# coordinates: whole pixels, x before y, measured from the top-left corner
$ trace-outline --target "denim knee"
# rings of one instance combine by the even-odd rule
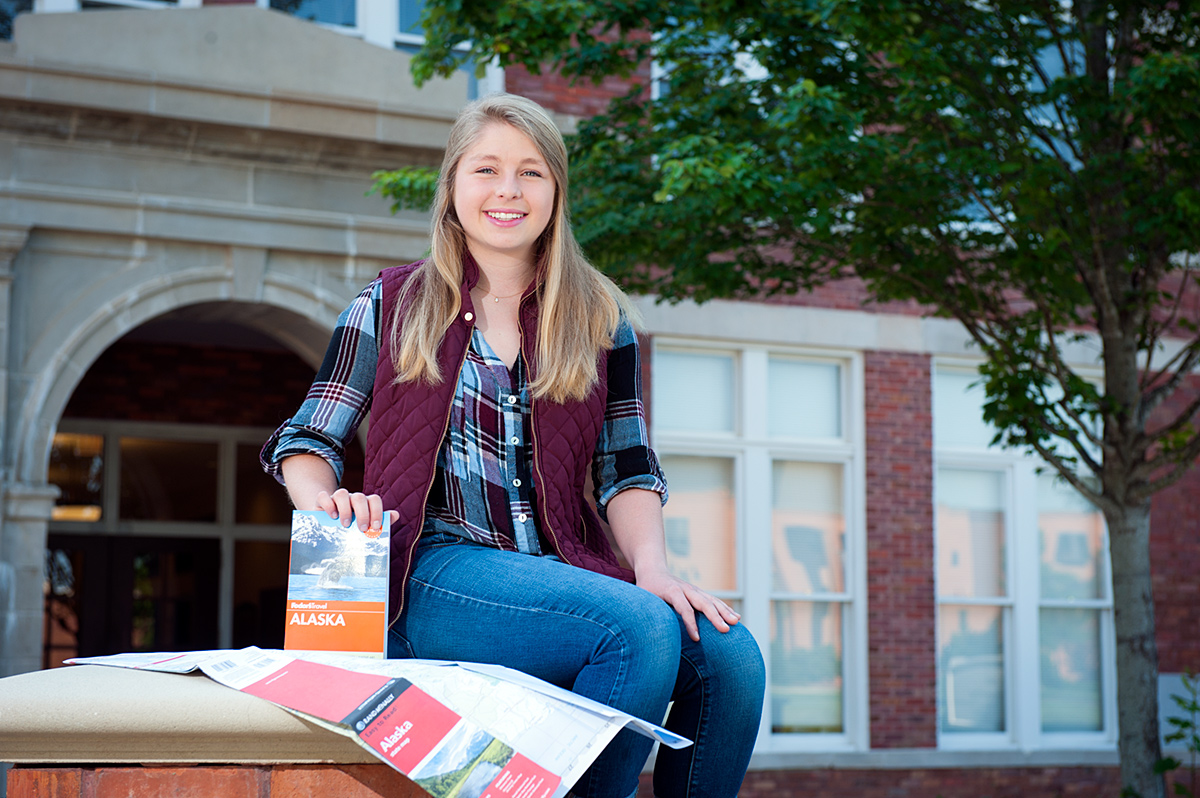
[[[677,676],[681,653],[681,645],[676,614],[673,608],[656,596],[643,590],[644,596],[633,596],[619,606],[612,608],[608,642],[612,649],[610,653],[620,657],[625,667],[628,681],[640,685],[641,691],[660,694],[665,705]],[[645,718],[657,724],[662,718]]]

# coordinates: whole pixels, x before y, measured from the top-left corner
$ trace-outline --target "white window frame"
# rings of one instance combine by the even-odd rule
[[[767,665],[768,691],[755,753],[842,752],[869,750],[869,706],[868,701],[866,544],[863,359],[860,352],[654,335],[652,358],[657,359],[660,349],[729,354],[734,358],[733,432],[695,433],[658,429],[657,413],[651,411],[652,439],[658,455],[729,457],[733,459],[738,566],[738,591],[716,591],[717,596],[741,601],[743,621],[758,641]],[[771,727],[770,677],[771,600],[787,601],[787,597],[773,597],[771,580],[760,576],[771,574],[772,464],[777,460],[843,464],[843,489],[845,593],[816,593],[797,598],[802,601],[839,603],[842,607],[843,729],[841,733],[773,733]],[[835,439],[770,438],[766,427],[768,359],[772,354],[840,364],[842,437]],[[660,377],[652,376],[651,391]]]
[[[101,502],[103,513],[99,521],[50,520],[50,533],[195,538],[218,538],[220,547],[220,569],[218,587],[218,645],[222,648],[231,648],[233,635],[233,605],[236,545],[239,541],[263,541],[286,542],[290,541],[290,524],[240,524],[236,522],[236,490],[237,446],[241,444],[260,446],[273,432],[267,428],[81,419],[62,419],[57,428],[58,432],[104,436],[104,460],[105,475]],[[217,519],[213,522],[170,522],[118,519],[120,499],[120,458],[119,439],[123,437],[153,438],[161,440],[215,443],[218,449]]]
[[[1117,742],[1116,674],[1111,571],[1108,548],[1104,549],[1101,563],[1107,595],[1103,599],[1080,601],[1042,600],[1040,592],[1040,541],[1038,531],[1037,482],[1041,460],[1016,449],[948,445],[937,441],[937,422],[933,429],[934,469],[934,560],[935,606],[980,604],[988,606],[1003,605],[1003,657],[1006,730],[993,733],[942,731],[938,710],[938,748],[945,750],[1113,750]],[[1007,599],[1002,600],[943,597],[938,586],[937,475],[942,468],[1001,472],[1004,478]],[[1039,616],[1042,607],[1099,610],[1102,730],[1094,732],[1043,732],[1041,726],[1041,692]],[[936,357],[931,368],[931,391],[936,397],[938,373],[977,374],[982,361],[975,359]],[[1097,370],[1076,369],[1086,378],[1097,380],[1103,375]]]

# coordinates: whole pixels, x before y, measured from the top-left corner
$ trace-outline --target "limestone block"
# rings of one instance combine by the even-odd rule
[[[449,132],[449,125],[439,120],[413,116],[397,112],[380,114],[379,140],[401,142],[418,147],[445,148]],[[389,165],[381,168],[391,168]]]
[[[373,184],[368,173],[354,176],[302,172],[290,170],[260,168],[255,170],[253,186],[253,202],[257,205],[308,209],[341,214],[352,214],[390,218],[390,202],[377,194],[367,194]]]
[[[223,92],[205,88],[180,85],[157,84],[153,93],[153,113],[179,118],[234,125],[264,126],[268,123],[270,115],[270,105],[267,97],[243,93]]]
[[[7,182],[11,180],[13,176],[13,162],[17,146],[15,141],[9,137],[0,136],[0,182]]]
[[[28,74],[23,66],[10,62],[0,53],[0,97],[19,99],[24,99],[27,95],[29,88]]]
[[[96,666],[72,666],[0,679],[0,748],[9,762],[135,762],[221,762],[225,763],[306,762],[370,763],[378,761],[348,738],[327,731],[261,699],[222,686],[201,675],[175,675]]]
[[[0,223],[83,231],[129,233],[136,232],[138,225],[138,209],[132,205],[94,197],[86,197],[87,191],[68,191],[64,189],[59,193],[44,191],[18,191],[0,189]]]
[[[17,18],[14,39],[22,59],[83,67],[103,65],[109,70],[152,76],[157,82],[213,85],[226,90],[243,89],[312,97],[353,99],[400,108],[449,120],[467,99],[468,77],[461,73],[447,80],[436,80],[417,90],[410,77],[408,54],[372,45],[270,9],[239,5],[181,9],[165,15],[151,9],[115,9],[101,14],[28,14]]]
[[[269,248],[292,248],[329,253],[347,253],[348,244],[345,218],[336,216],[322,217],[317,214],[297,214],[290,218],[275,214],[227,213],[216,212],[204,213],[166,205],[147,207],[142,212],[142,229],[147,236],[183,240],[220,242],[241,246]]]
[[[134,188],[138,193],[168,196],[175,198],[191,198],[243,203],[248,201],[251,170],[247,165],[233,165],[176,158],[160,158],[134,157],[127,159],[122,159],[133,176]]]
[[[269,107],[269,126],[325,135],[373,140],[377,138],[377,113],[371,108],[324,104],[272,97]]]
[[[17,181],[34,184],[45,184],[117,191],[132,191],[134,187],[134,177],[127,161],[110,153],[105,153],[75,147],[27,143],[16,148],[11,168],[13,176]]]
[[[368,255],[386,262],[389,266],[410,263],[426,256],[430,245],[427,223],[409,223],[402,226],[398,225],[394,228],[372,227],[360,227],[356,230],[357,252],[361,255]]]
[[[138,81],[115,80],[106,76],[90,76],[85,74],[46,70],[29,73],[29,96],[37,101],[122,110],[137,113],[148,113],[151,109],[151,88],[148,84]]]

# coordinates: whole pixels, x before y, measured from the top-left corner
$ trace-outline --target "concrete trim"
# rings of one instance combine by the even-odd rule
[[[374,763],[379,761],[352,741],[256,697],[220,685],[201,675],[175,675],[97,666],[73,666],[0,678],[0,748],[6,761],[16,763]]]
[[[647,328],[652,335],[813,347],[826,347],[842,352],[848,350],[912,352],[979,362],[982,355],[962,326],[955,320],[901,314],[792,305],[773,305],[746,301],[714,300],[701,304],[689,301],[672,304],[656,302],[654,298],[642,296],[636,299]],[[1062,350],[1068,362],[1079,369],[1094,369],[1102,367],[1099,336],[1091,335],[1079,341],[1065,343]],[[1154,362],[1165,362],[1181,350],[1185,341],[1174,339],[1162,341]]]
[[[842,770],[891,770],[989,768],[1022,768],[1119,766],[1119,754],[1114,750],[963,751],[947,751],[932,749],[879,749],[862,752],[761,753],[752,756],[750,770],[769,770],[834,768]]]
[[[415,259],[428,248],[428,222],[400,217],[373,217],[267,206],[138,194],[127,192],[23,183],[0,189],[0,213],[9,219],[10,225],[199,242],[255,248],[273,248],[279,241],[287,241],[289,251],[369,257],[397,263],[408,253]],[[249,234],[234,235],[251,222]]]
[[[0,281],[7,283],[11,282],[12,276],[12,264],[18,254],[24,247],[28,239],[31,227],[27,225],[0,224]]]
[[[468,80],[464,74],[437,80],[420,89],[391,76],[408,76],[410,55],[367,44],[277,12],[252,6],[179,9],[164,17],[157,11],[120,10],[99,19],[90,14],[26,15],[17,21],[13,44],[0,50],[0,97],[97,109],[111,109],[167,118],[200,120],[251,127],[319,132],[347,139],[398,143],[441,150],[456,112],[467,100]],[[247,65],[241,72],[230,65],[233,53]]]
[[[9,521],[49,521],[55,502],[61,491],[56,485],[40,484],[26,484],[18,483],[5,486],[4,497],[4,520]]]

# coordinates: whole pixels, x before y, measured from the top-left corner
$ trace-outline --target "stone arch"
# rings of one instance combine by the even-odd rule
[[[15,481],[31,485],[44,484],[52,438],[69,398],[92,364],[110,345],[135,328],[169,311],[201,303],[237,302],[239,308],[229,318],[269,334],[315,368],[323,354],[338,315],[350,297],[281,274],[265,279],[251,302],[232,291],[229,272],[206,269],[193,274],[178,272],[145,282],[112,298],[78,321],[70,333],[62,338],[31,380],[17,422],[18,444],[14,466]]]

